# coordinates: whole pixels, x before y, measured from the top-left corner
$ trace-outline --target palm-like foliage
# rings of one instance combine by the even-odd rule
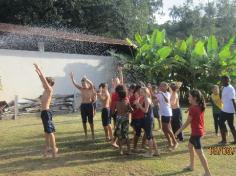
[[[169,81],[179,81],[183,82],[183,89],[198,88],[203,90],[207,90],[211,84],[215,84],[219,82],[219,77],[224,74],[229,74],[232,78],[236,77],[236,59],[235,38],[233,37],[225,44],[219,44],[215,36],[211,35],[203,39],[195,39],[191,36],[184,40],[179,40],[171,41],[166,38],[165,30],[161,31],[157,29],[150,35],[144,35],[136,34],[134,43],[128,39],[127,40],[130,44],[136,47],[136,52],[134,57],[123,57],[122,59],[125,65],[127,71],[131,76],[132,74],[131,81],[140,80],[144,82],[148,82],[157,83],[164,80]]]

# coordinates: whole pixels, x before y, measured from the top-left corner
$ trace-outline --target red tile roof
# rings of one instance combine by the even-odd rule
[[[4,23],[0,23],[0,31],[2,32],[6,32],[14,34],[25,35],[39,36],[50,37],[67,40],[77,41],[95,43],[107,44],[116,45],[121,45],[130,46],[125,40],[108,38],[94,35],[90,35],[79,33],[74,33],[59,31],[54,29],[48,28],[31,27],[27,26],[17,25]]]

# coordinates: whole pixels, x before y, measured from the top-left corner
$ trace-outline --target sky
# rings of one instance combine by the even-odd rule
[[[164,15],[163,16],[158,14],[156,14],[156,20],[158,24],[162,24],[171,19],[170,18],[168,15],[169,13],[169,9],[173,7],[174,5],[178,6],[183,5],[186,0],[163,0],[163,11]],[[200,3],[205,3],[209,0],[193,0],[194,4],[197,5]]]

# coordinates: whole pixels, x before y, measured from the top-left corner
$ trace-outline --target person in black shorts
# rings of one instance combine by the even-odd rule
[[[172,113],[171,126],[174,134],[182,125],[182,114],[179,101],[179,97],[178,93],[180,88],[182,84],[183,83],[173,82],[170,86],[171,93],[170,104],[171,102]],[[178,136],[177,137],[179,141],[183,141],[183,132],[180,132]]]
[[[221,81],[222,85],[224,86],[222,91],[221,98],[223,103],[223,107],[221,111],[219,122],[220,129],[221,133],[221,136],[222,140],[218,144],[225,145],[227,144],[227,140],[226,136],[227,132],[226,121],[230,129],[234,140],[232,143],[232,144],[236,144],[236,129],[234,123],[234,115],[236,111],[236,93],[234,87],[230,84],[231,80],[230,77],[225,75],[226,76],[222,76]]]
[[[141,94],[144,98],[144,107],[142,104],[138,103],[136,104],[138,108],[140,108],[144,113],[144,125],[145,135],[148,142],[149,150],[149,152],[145,154],[144,153],[144,157],[148,157],[159,156],[159,151],[158,153],[156,142],[153,133],[153,105],[151,97],[151,94],[148,88],[147,87],[143,87],[142,89],[141,87]]]
[[[202,149],[201,141],[201,137],[203,136],[191,136],[189,140],[189,142],[193,145],[195,149]]]
[[[157,98],[159,105],[161,118],[162,124],[162,128],[163,132],[168,140],[169,150],[174,150],[178,147],[178,143],[175,137],[171,128],[171,120],[172,114],[171,103],[170,101],[171,95],[169,91],[169,87],[167,83],[166,82],[162,82],[159,87],[159,94],[158,92]]]
[[[186,167],[185,170],[192,171],[194,170],[195,164],[195,153],[197,154],[200,160],[201,164],[205,171],[205,172],[204,176],[211,176],[211,173],[209,169],[208,163],[201,144],[201,138],[204,136],[205,132],[204,119],[204,114],[206,107],[206,105],[204,97],[202,93],[198,90],[191,90],[189,94],[188,100],[191,105],[189,108],[188,113],[189,111],[188,117],[185,123],[176,131],[175,136],[177,137],[181,131],[182,131],[190,125],[191,127],[191,133],[188,146],[190,161],[189,166]]]
[[[81,99],[82,99],[80,108],[84,132],[85,134],[85,139],[87,139],[87,121],[88,121],[90,126],[92,135],[92,139],[93,141],[95,140],[94,129],[94,125],[93,121],[94,115],[94,104],[93,106],[94,100],[95,95],[96,97],[96,92],[95,92],[93,83],[88,79],[84,76],[81,81],[81,86],[77,83],[75,82],[74,77],[72,72],[71,74],[70,74],[73,85],[80,90],[81,94]]]
[[[134,90],[133,94],[129,99],[131,106],[133,109],[133,111],[131,115],[131,124],[130,124],[134,131],[133,144],[133,152],[137,152],[137,145],[140,137],[142,133],[142,129],[144,129],[144,113],[141,109],[136,106],[137,103],[142,104],[144,104],[144,97],[140,95],[140,91],[141,87],[140,85],[137,85]],[[142,144],[142,148],[145,148],[146,140],[145,134],[143,135]]]
[[[87,123],[88,120],[89,124],[92,124],[93,123],[94,111],[94,104],[92,103],[82,103],[80,107],[81,112],[82,120],[83,123]]]
[[[111,124],[110,111],[110,102],[111,100],[110,95],[108,91],[108,85],[105,83],[101,83],[99,86],[99,92],[97,94],[99,98],[102,103],[102,107],[103,107],[101,116],[102,118],[102,124],[104,128],[105,136],[107,141],[111,141],[113,137]]]

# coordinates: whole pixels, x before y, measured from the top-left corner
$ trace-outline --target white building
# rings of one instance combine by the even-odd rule
[[[109,82],[114,74],[115,67],[115,63],[113,58],[107,54],[107,50],[112,49],[121,50],[125,52],[130,52],[130,47],[125,41],[83,34],[62,32],[54,30],[42,28],[36,28],[14,25],[0,23],[0,72],[2,88],[0,91],[0,100],[4,100],[8,101],[13,100],[15,95],[17,95],[21,98],[36,98],[40,96],[42,92],[42,87],[37,75],[34,70],[33,63],[38,63],[47,76],[51,76],[55,78],[54,94],[73,94],[76,90],[72,84],[69,77],[69,73],[73,72],[77,80],[80,81],[81,77],[85,75],[94,82],[97,87],[100,82]]]

